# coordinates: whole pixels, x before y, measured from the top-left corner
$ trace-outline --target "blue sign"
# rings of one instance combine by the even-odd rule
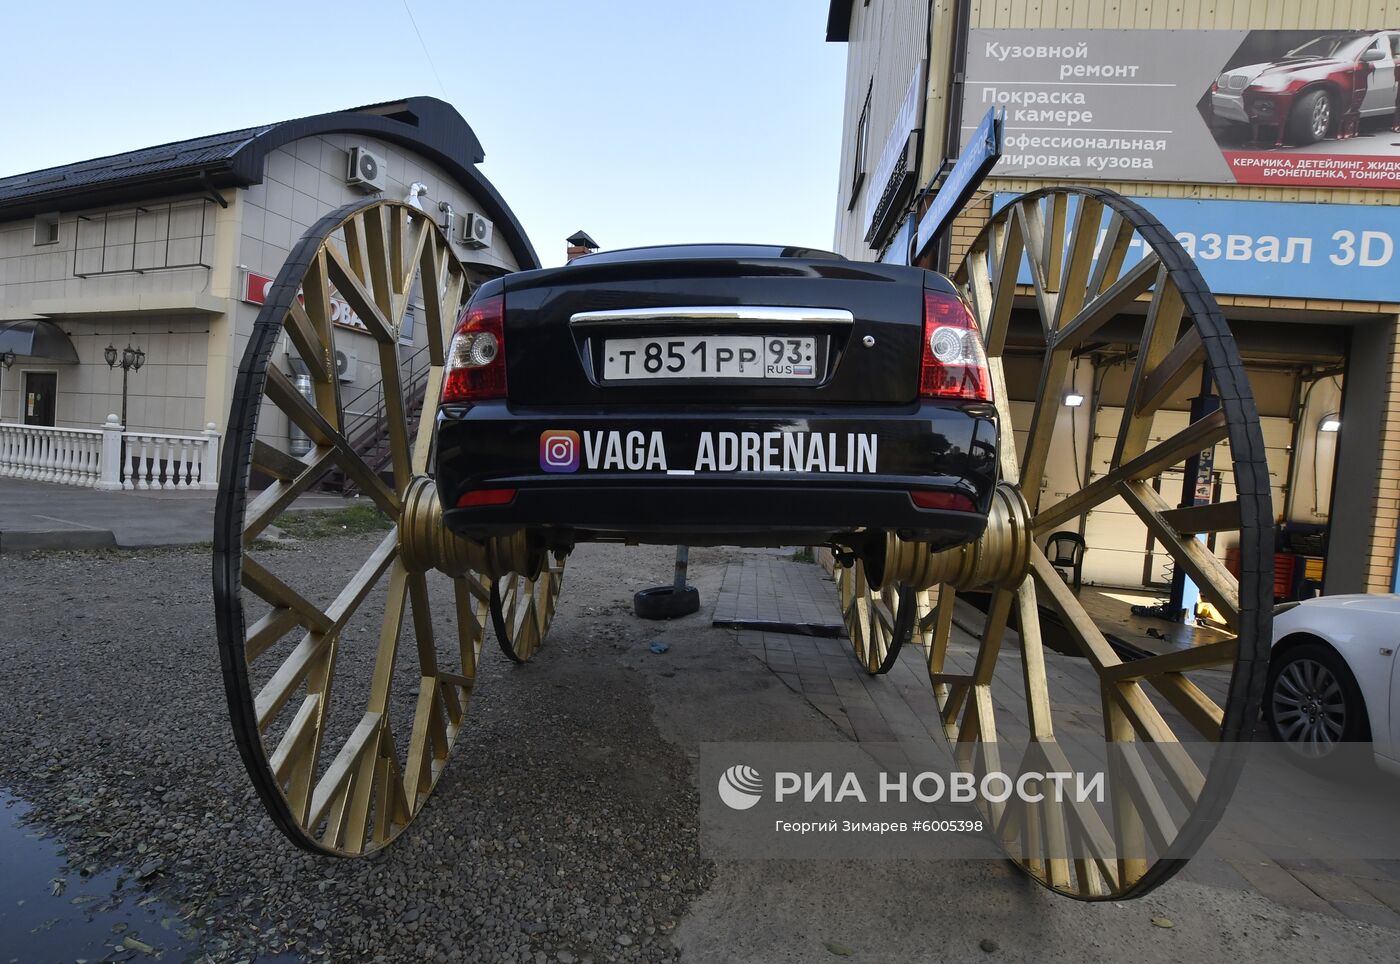
[[[1378,206],[1134,197],[1135,201],[1162,221],[1191,255],[1213,293],[1358,301],[1400,302],[1400,258],[1396,249],[1400,233],[1400,207]],[[1020,195],[1000,192],[994,196],[993,208],[998,211]],[[1134,239],[1128,263],[1147,254],[1139,239]],[[1028,265],[1023,265],[1019,282],[1030,284]]]
[[[1005,111],[994,108],[989,110],[970,138],[965,151],[943,182],[930,207],[919,221],[915,257],[920,257],[935,238],[942,235],[1001,156],[1002,139]]]

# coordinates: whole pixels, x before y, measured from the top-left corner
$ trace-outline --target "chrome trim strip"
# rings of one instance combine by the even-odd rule
[[[586,311],[573,314],[570,319],[570,326],[597,326],[665,321],[687,325],[726,323],[756,323],[787,325],[852,325],[854,321],[852,312],[846,309],[779,306],[680,306],[675,307],[622,309]]]

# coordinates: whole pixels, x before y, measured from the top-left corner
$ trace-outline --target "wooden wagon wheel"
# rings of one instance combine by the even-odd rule
[[[835,575],[843,620],[856,660],[869,675],[885,674],[894,666],[902,647],[913,635],[916,619],[916,592],[906,585],[891,585],[877,589],[867,580],[864,563],[857,559],[851,566],[837,568]]]
[[[1059,767],[1089,777],[1097,770],[1108,778],[1105,802],[983,803],[984,813],[1007,854],[1036,881],[1083,900],[1139,896],[1172,877],[1216,824],[1235,786],[1246,742],[1256,723],[1267,663],[1271,610],[1271,499],[1261,431],[1243,364],[1223,316],[1196,267],[1169,231],[1141,207],[1108,191],[1055,188],[1024,195],[998,212],[973,242],[954,279],[980,325],[1001,424],[1000,483],[988,532],[974,545],[922,561],[938,586],[937,607],[920,628],[931,631],[927,665],[944,727],[960,765],[975,770]],[[1035,542],[1119,498],[1200,589],[1228,627],[1215,641],[1146,658],[1125,660]],[[1041,492],[1072,358],[1095,342],[1128,348],[1133,366],[1121,424],[1099,429],[1117,433],[1107,469],[1069,494]],[[1151,480],[1195,454],[1219,444],[1215,466],[1231,470],[1234,497],[1178,510],[1162,499]],[[1177,389],[1205,367],[1220,407],[1173,432],[1154,425],[1154,417]],[[1016,440],[1003,360],[1014,352],[1040,357],[1033,409],[1022,444]],[[1239,553],[1239,578],[1233,576],[1196,534],[1231,531]],[[1019,274],[1028,261],[1032,325],[1012,326]],[[958,595],[974,588],[983,592],[977,609]],[[1052,634],[1068,655],[1045,652]],[[997,708],[1014,704],[1025,712],[998,714]]]
[[[566,559],[565,554],[551,553],[538,575],[533,578],[517,573],[511,573],[492,583],[490,594],[490,612],[496,638],[501,649],[511,660],[520,663],[530,660],[540,648],[552,623],[561,586]]]
[[[320,220],[300,240],[269,291],[238,371],[216,509],[214,591],[222,668],[237,745],[259,795],[278,827],[302,848],[328,854],[361,855],[387,844],[420,812],[438,779],[461,728],[475,681],[488,593],[484,579],[460,564],[451,578],[433,570],[426,551],[409,543],[414,530],[446,556],[435,491],[428,475],[446,340],[470,286],[443,233],[421,210],[394,201],[368,200],[344,206]],[[335,470],[360,490],[361,514],[380,517],[372,547],[353,559],[341,540],[318,540],[295,552],[277,551],[259,542],[311,488]],[[336,340],[358,338],[339,325],[347,304],[375,342],[383,390],[388,470],[375,471],[356,450],[354,415],[342,408],[335,363]],[[399,335],[410,301],[426,330],[429,361],[425,380],[408,387],[400,367]],[[310,376],[300,388],[276,349],[289,344]],[[410,433],[409,387],[421,390],[423,401],[416,433]],[[250,492],[252,472],[267,486]]]

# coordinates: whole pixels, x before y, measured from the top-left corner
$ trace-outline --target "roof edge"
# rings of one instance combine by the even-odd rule
[[[453,106],[437,98],[418,96],[342,111],[331,112],[267,125],[240,145],[233,153],[210,164],[151,173],[145,176],[64,187],[0,203],[0,218],[15,219],[59,209],[113,205],[150,199],[165,193],[183,193],[227,187],[245,187],[262,182],[268,153],[292,141],[327,133],[366,134],[410,149],[439,165],[471,191],[501,233],[505,242],[522,271],[540,266],[539,258],[518,219],[492,184],[475,166],[485,159],[483,147],[469,124]]]
[[[845,42],[849,41],[851,23],[854,0],[831,0],[829,7],[826,28],[826,42]]]
[[[276,124],[252,140],[233,156],[234,171],[260,180],[266,154],[291,141],[327,133],[364,133],[413,149],[437,163],[474,190],[488,217],[505,229],[506,242],[522,271],[540,266],[539,258],[518,219],[492,184],[475,166],[484,160],[484,150],[470,125],[453,106],[436,98],[422,96],[346,111],[328,113]],[[416,118],[416,125],[396,118],[392,115],[408,113]]]

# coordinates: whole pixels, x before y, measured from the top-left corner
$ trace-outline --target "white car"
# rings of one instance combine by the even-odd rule
[[[1371,743],[1376,763],[1380,768],[1400,774],[1400,661],[1395,653],[1400,644],[1400,594],[1324,596],[1276,607],[1273,623],[1273,646],[1262,711],[1273,738],[1299,751],[1302,756],[1320,760],[1328,757],[1339,743]]]

